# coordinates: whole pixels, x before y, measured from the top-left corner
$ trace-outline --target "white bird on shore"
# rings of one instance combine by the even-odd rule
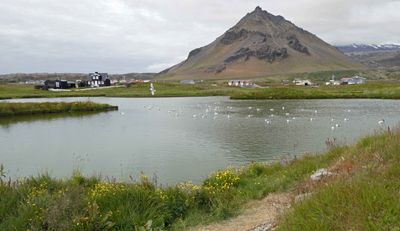
[[[230,115],[227,115],[227,118],[230,119]]]
[[[257,107],[256,111],[259,112],[262,110],[258,108]]]
[[[335,128],[333,125],[331,128],[332,131],[336,129]]]
[[[273,107],[272,109],[271,107],[270,111],[274,111]]]
[[[249,114],[247,117],[250,118],[253,116]]]
[[[339,124],[335,124],[336,127],[340,127],[340,125]]]
[[[285,107],[283,105],[282,110],[285,110]]]
[[[290,120],[288,119],[285,121],[288,123],[290,123]]]
[[[120,113],[123,117],[125,114],[124,112],[120,112]]]
[[[249,110],[253,109],[251,108],[253,107],[248,107]]]
[[[289,113],[285,113],[286,116],[289,116]]]
[[[270,117],[274,117],[274,114],[271,114]]]
[[[297,117],[293,117],[292,120],[295,120],[296,118]]]
[[[381,125],[385,123],[385,120],[383,119],[377,122],[379,123],[377,124]]]
[[[311,123],[313,120],[313,118],[310,118]]]
[[[319,112],[316,110],[313,112],[316,114]]]
[[[348,118],[344,118],[344,121],[348,121],[349,119]]]

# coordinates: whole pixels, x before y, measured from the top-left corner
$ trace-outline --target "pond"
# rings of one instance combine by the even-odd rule
[[[151,177],[155,176],[158,183],[169,184],[185,181],[198,182],[208,176],[213,171],[231,166],[238,166],[254,161],[261,162],[295,158],[307,153],[319,153],[327,150],[326,140],[333,140],[337,144],[351,144],[361,137],[397,124],[400,120],[400,101],[389,100],[290,100],[256,101],[242,101],[230,100],[226,97],[210,97],[192,98],[73,98],[8,100],[16,102],[69,101],[93,101],[119,106],[119,111],[96,114],[67,116],[58,115],[18,117],[0,120],[0,161],[7,170],[7,175],[14,178],[35,175],[46,172],[55,177],[69,177],[76,168],[88,175],[99,175],[120,180],[128,180],[132,177],[137,179],[141,171]]]

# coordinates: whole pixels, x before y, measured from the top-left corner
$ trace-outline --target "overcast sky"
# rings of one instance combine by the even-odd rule
[[[400,0],[237,0],[62,0],[0,0],[0,73],[33,72],[88,72],[99,71],[113,73],[144,72],[158,72],[185,59],[189,51],[195,48],[206,45],[234,25],[248,12],[252,11],[258,5],[271,13],[281,15],[295,24],[317,35],[324,40],[332,44],[363,43],[400,43]]]

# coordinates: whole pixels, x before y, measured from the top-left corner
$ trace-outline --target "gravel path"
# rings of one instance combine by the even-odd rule
[[[243,213],[237,217],[220,223],[208,225],[209,226],[196,227],[189,230],[196,231],[260,231],[273,230],[275,222],[278,216],[287,208],[289,208],[292,201],[293,195],[289,193],[276,193],[269,195],[265,198],[260,201],[255,201],[248,204],[245,209]]]

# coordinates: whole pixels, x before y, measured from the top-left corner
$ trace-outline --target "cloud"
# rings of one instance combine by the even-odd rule
[[[374,43],[399,42],[400,30],[396,30],[400,25],[400,1],[394,0],[299,0],[295,2],[288,0],[275,1],[271,0],[232,0],[228,3],[221,0],[99,0],[96,1],[84,0],[55,1],[51,0],[2,0],[0,11],[0,73],[21,72],[86,72],[99,70],[114,73],[160,71],[171,65],[183,60],[190,50],[208,44],[235,24],[239,19],[259,5],[273,14],[280,14],[297,25],[317,35],[328,42],[334,44],[357,43]]]

